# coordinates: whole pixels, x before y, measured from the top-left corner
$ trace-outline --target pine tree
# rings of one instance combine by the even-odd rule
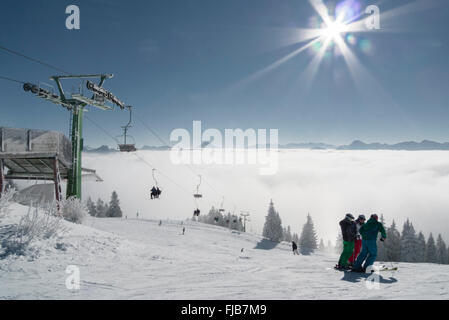
[[[289,225],[287,228],[283,228],[283,241],[290,242],[292,241],[291,227]]]
[[[437,250],[437,260],[439,264],[447,264],[448,257],[447,256],[447,250],[446,245],[443,239],[442,238],[441,234],[439,234],[437,240],[436,248]]]
[[[417,244],[417,261],[415,262],[426,262],[426,243],[425,238],[422,232],[421,231],[418,235]]]
[[[107,210],[108,208],[101,199],[98,199],[96,205],[96,217],[97,217],[101,218],[106,217]]]
[[[333,252],[334,250],[334,248],[330,240],[329,239],[327,244],[326,251],[327,252]]]
[[[377,241],[378,252],[377,256],[377,260],[381,261],[385,261],[387,260],[386,253],[385,242],[380,241],[380,238],[378,238]],[[385,220],[383,214],[382,214],[380,218],[380,222],[384,227],[385,229]]]
[[[432,233],[430,233],[427,243],[426,250],[426,262],[431,263],[438,263],[438,257],[437,250],[434,239]]]
[[[299,242],[299,237],[297,233],[294,233],[292,239],[297,245]]]
[[[86,206],[88,210],[89,215],[94,216],[94,218],[97,214],[97,211],[94,203],[91,198],[92,197],[89,197],[86,203]]]
[[[263,229],[263,236],[271,240],[271,241],[278,242],[282,241],[283,237],[283,233],[282,224],[279,214],[275,211],[273,202],[271,199],[270,203],[268,213]]]
[[[404,225],[402,234],[401,239],[401,261],[406,262],[417,262],[417,240],[416,233],[413,226],[411,222],[407,219]]]
[[[316,250],[318,246],[317,243],[317,239],[312,219],[310,215],[311,214],[308,214],[306,223],[303,227],[303,228],[299,241],[299,245],[300,251],[301,253],[306,255],[312,253]]]
[[[336,244],[334,250],[337,253],[341,253],[343,250],[343,238],[340,230],[339,232],[336,240]]]
[[[322,238],[320,240],[319,247],[319,251],[324,252],[326,251],[326,247]]]
[[[106,216],[109,217],[122,217],[122,211],[119,204],[118,195],[115,190],[112,193],[110,202],[106,212]]]
[[[393,219],[392,225],[388,228],[386,232],[387,234],[387,239],[385,242],[385,260],[387,261],[396,262],[400,261],[401,255],[401,236],[398,230],[397,230],[395,221]]]

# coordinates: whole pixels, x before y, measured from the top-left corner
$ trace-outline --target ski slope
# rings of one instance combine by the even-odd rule
[[[100,219],[88,218],[82,226],[64,222],[67,232],[62,238],[42,241],[34,244],[30,255],[19,257],[10,256],[0,261],[0,299],[334,299],[449,299],[449,266],[425,264],[400,264],[399,272],[381,272],[378,289],[368,289],[365,282],[366,275],[339,272],[332,269],[337,259],[336,255],[319,253],[308,256],[294,256],[288,243],[275,245],[254,234],[241,233],[222,228],[189,221],[173,221],[163,220],[161,227],[158,220],[117,219],[108,218]],[[67,275],[65,271],[68,265],[77,265],[80,271],[80,290],[67,290],[65,283]],[[9,221],[16,220],[27,211],[26,207],[14,205],[14,212]],[[186,234],[182,235],[182,227],[186,227]]]

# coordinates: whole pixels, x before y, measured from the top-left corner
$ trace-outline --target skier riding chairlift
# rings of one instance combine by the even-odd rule
[[[155,184],[156,185],[152,187],[150,197],[151,195],[151,199],[159,199],[160,193],[161,195],[161,190],[159,189],[157,181],[154,174],[156,169],[153,168],[152,171],[152,176]]]
[[[194,211],[194,216],[199,216],[200,215],[200,211],[201,210],[197,209],[195,210]]]

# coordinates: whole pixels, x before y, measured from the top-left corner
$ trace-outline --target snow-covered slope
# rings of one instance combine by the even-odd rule
[[[82,225],[64,223],[68,231],[62,239],[42,241],[35,245],[36,254],[32,257],[8,257],[0,261],[0,298],[5,299],[214,299],[449,299],[449,266],[401,263],[399,272],[393,273],[382,272],[379,279],[379,289],[368,289],[364,280],[368,276],[341,272],[331,269],[338,257],[330,254],[314,254],[310,256],[293,256],[287,242],[276,246],[256,235],[237,232],[222,228],[189,221],[163,221],[160,227],[158,221],[130,219],[100,219],[90,218]],[[68,265],[77,265],[80,270],[80,290],[68,290],[65,285],[67,275],[65,271]],[[26,211],[25,207],[14,205],[14,217],[17,218]],[[182,235],[183,226],[187,231]]]

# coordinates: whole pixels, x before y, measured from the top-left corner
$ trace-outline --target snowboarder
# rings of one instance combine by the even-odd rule
[[[292,242],[292,246],[293,254],[296,255],[296,254],[299,255],[298,251],[297,250],[297,245],[293,240]]]
[[[362,249],[354,265],[353,270],[355,272],[365,272],[368,267],[374,264],[377,256],[377,238],[379,231],[381,234],[381,241],[385,241],[386,237],[386,233],[384,228],[382,224],[378,220],[378,216],[374,213],[367,222],[360,229],[360,233],[362,237]],[[362,266],[363,262],[365,264]]]
[[[360,229],[364,224],[366,220],[365,216],[362,213],[355,222],[357,230],[356,235],[356,237],[354,245],[354,250],[352,255],[349,259],[348,261],[350,266],[352,267],[359,254],[362,247],[362,238],[360,233]]]
[[[348,212],[343,220],[339,222],[341,228],[343,240],[343,251],[341,254],[338,264],[336,265],[336,269],[349,270],[348,260],[352,254],[354,250],[354,243],[356,236],[356,226],[354,220],[354,216]]]

